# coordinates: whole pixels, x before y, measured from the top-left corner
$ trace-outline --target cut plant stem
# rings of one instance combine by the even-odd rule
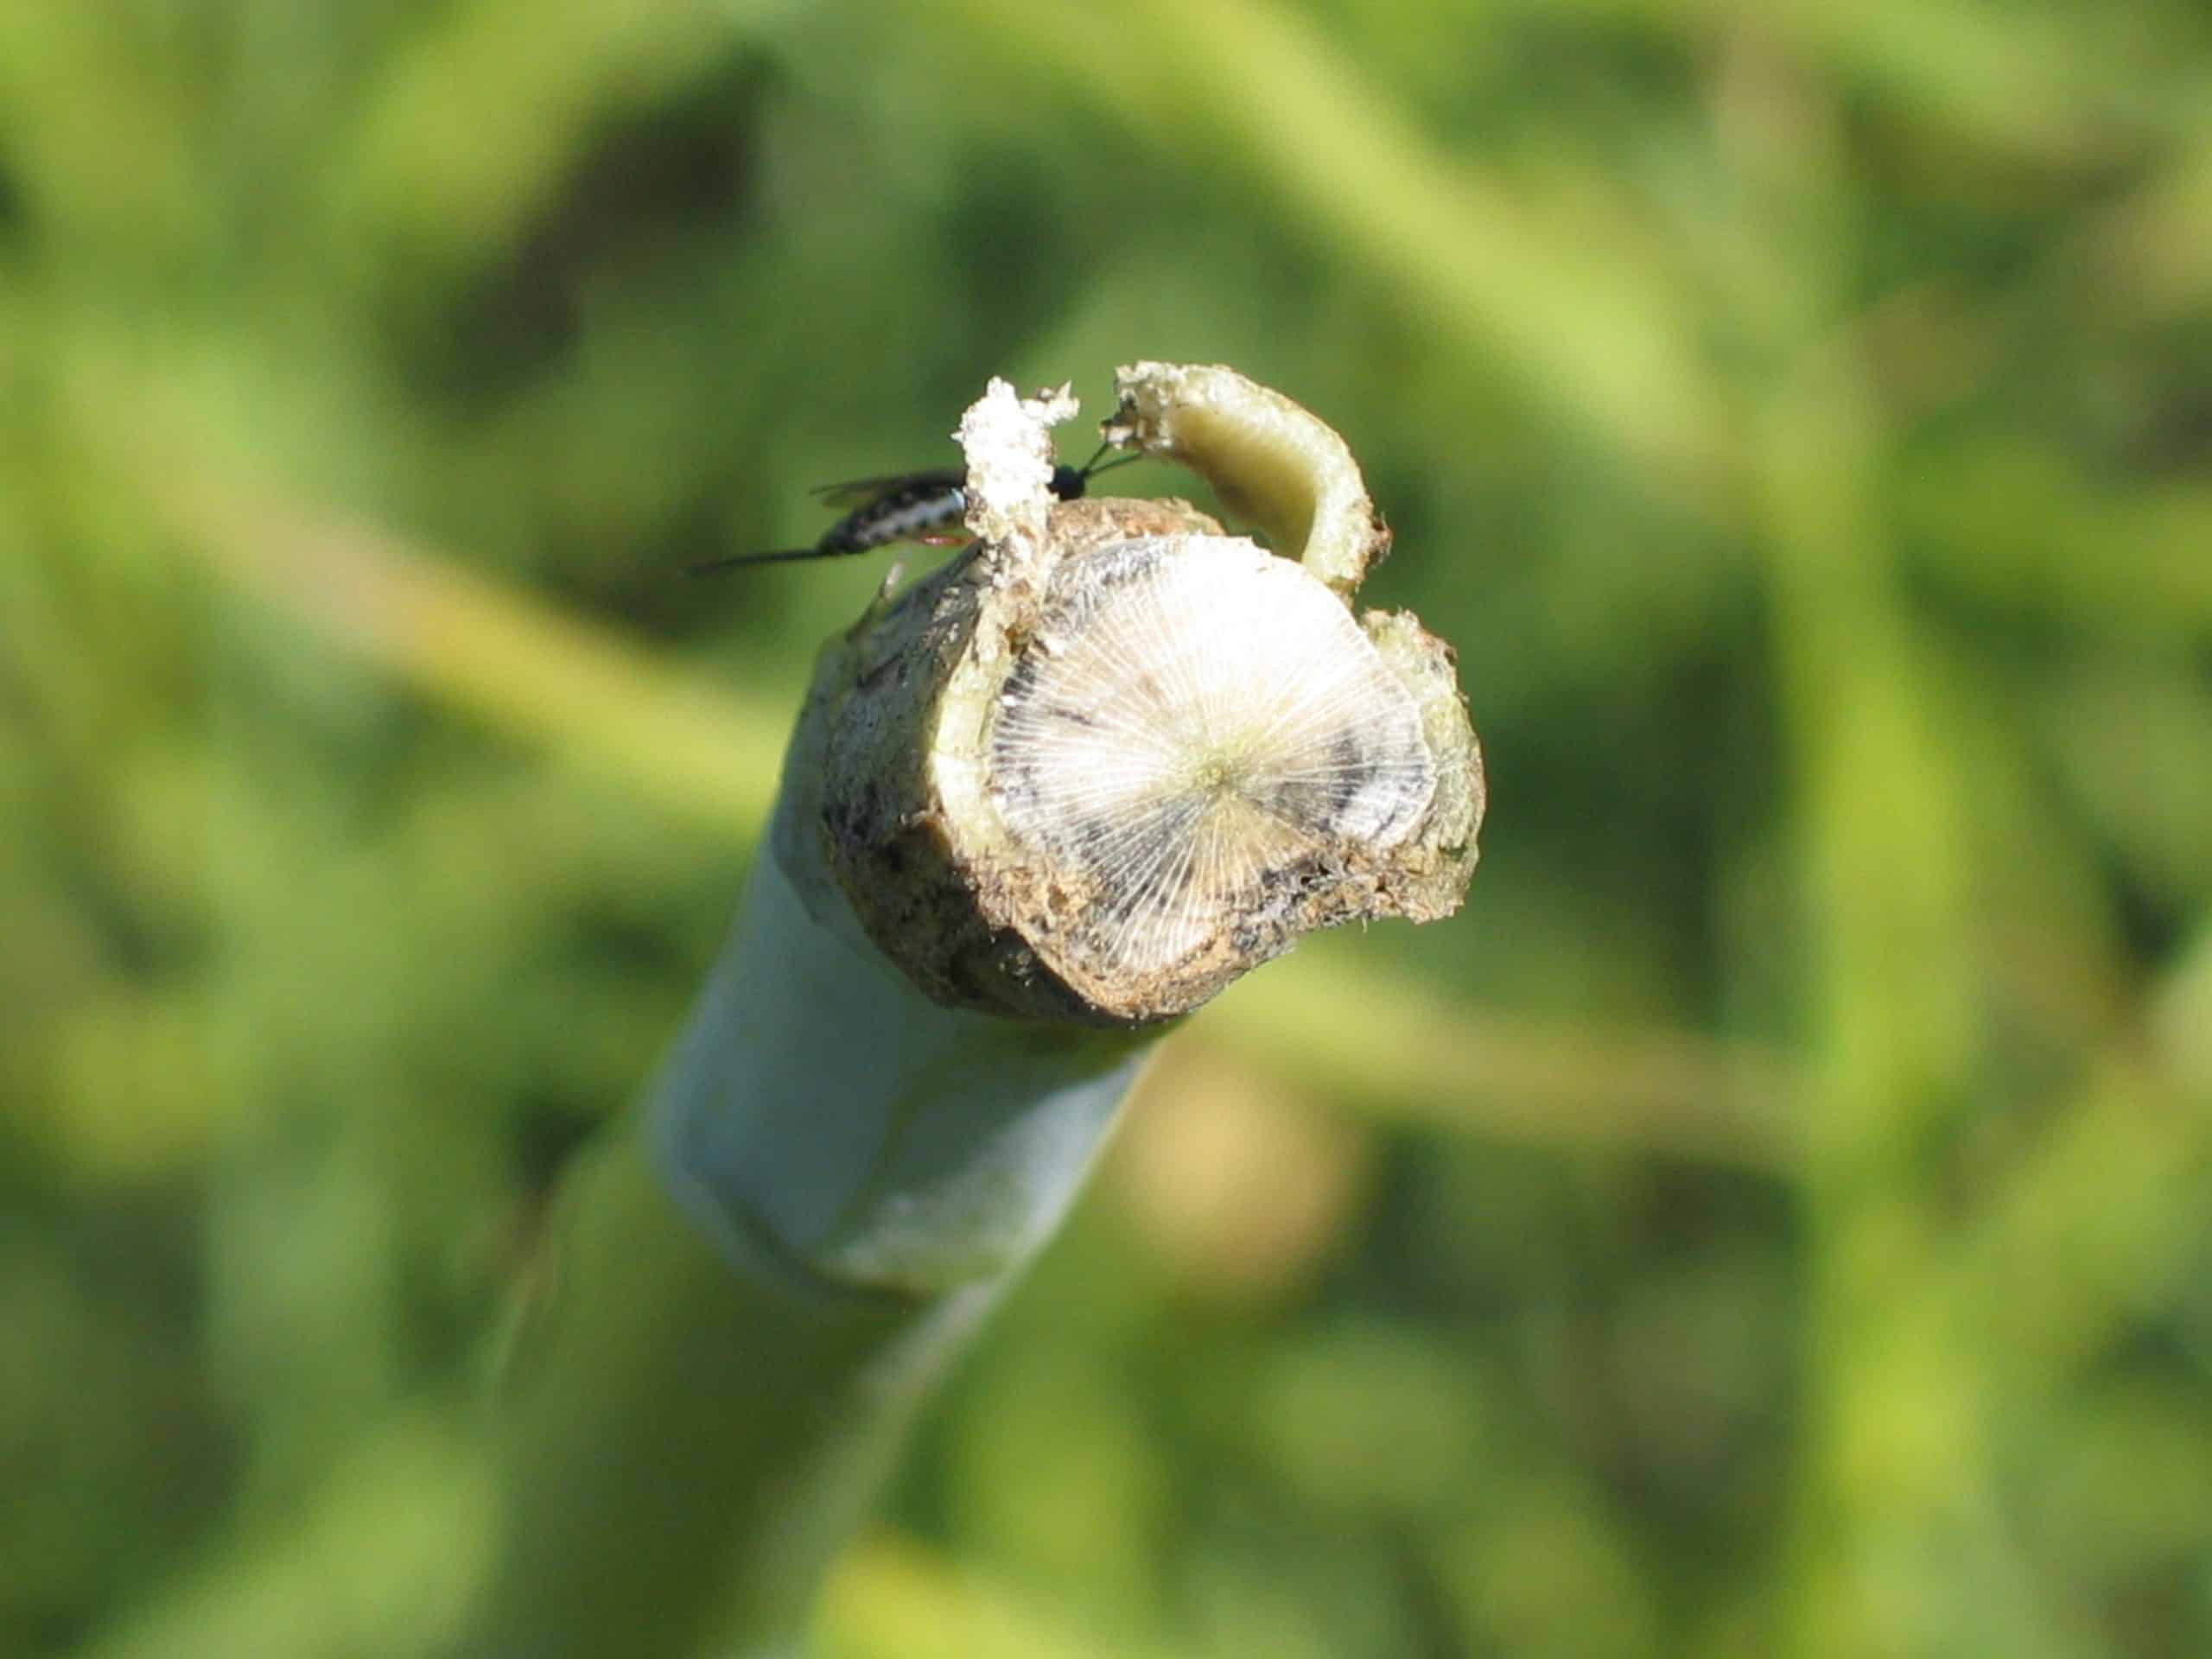
[[[1146,364],[1124,372],[1108,437],[1192,467],[1271,531],[1286,556],[1274,556],[1180,502],[1052,499],[1047,417],[1063,404],[1020,404],[1001,383],[969,416],[973,550],[887,606],[825,660],[798,741],[818,745],[829,865],[868,936],[938,1001],[995,1012],[1121,1027],[1183,1014],[1317,925],[1394,915],[1428,920],[1457,909],[1471,871],[1484,801],[1481,766],[1447,648],[1402,613],[1351,613],[1350,594],[1389,542],[1343,441],[1309,413],[1230,370]]]
[[[1272,555],[1181,503],[1053,498],[1050,426],[1075,413],[1065,391],[1024,402],[998,381],[962,422],[973,548],[894,599],[887,594],[823,652],[741,916],[642,1119],[578,1172],[560,1226],[549,1306],[524,1328],[504,1403],[505,1535],[466,1650],[487,1655],[676,1654],[716,1637],[763,1652],[791,1638],[827,1556],[855,1522],[918,1395],[1071,1204],[1150,1041],[1172,1020],[1318,925],[1398,914],[1425,920],[1456,909],[1474,863],[1482,767],[1446,648],[1406,615],[1352,614],[1350,594],[1389,542],[1341,439],[1298,406],[1224,368],[1125,370],[1109,439],[1192,466],[1298,558]]]

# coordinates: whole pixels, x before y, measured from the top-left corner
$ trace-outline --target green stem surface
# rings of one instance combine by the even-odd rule
[[[881,1483],[915,1406],[1071,1203],[1139,1065],[1145,1035],[1002,1019],[938,1007],[866,944],[825,883],[792,880],[775,851],[757,858],[742,916],[644,1113],[574,1172],[563,1196],[541,1297],[517,1333],[498,1425],[498,1540],[490,1578],[459,1651],[471,1659],[684,1655],[717,1640],[750,1656],[784,1652],[798,1637],[823,1569]],[[811,836],[779,833],[771,842],[803,864]]]

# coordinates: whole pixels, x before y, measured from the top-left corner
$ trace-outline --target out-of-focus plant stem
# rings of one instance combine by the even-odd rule
[[[503,1483],[499,1558],[490,1588],[459,1651],[475,1656],[683,1654],[726,1627],[766,1652],[799,1626],[819,1571],[848,1529],[918,1389],[981,1307],[981,1292],[939,1299],[893,1293],[814,1300],[736,1273],[673,1205],[633,1131],[597,1153],[575,1181],[544,1304],[520,1332],[499,1434]]]

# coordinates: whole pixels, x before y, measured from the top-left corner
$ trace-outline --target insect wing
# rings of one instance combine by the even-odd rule
[[[902,493],[925,493],[964,486],[965,473],[962,469],[948,468],[859,479],[816,486],[810,493],[826,505],[854,507],[868,505]]]

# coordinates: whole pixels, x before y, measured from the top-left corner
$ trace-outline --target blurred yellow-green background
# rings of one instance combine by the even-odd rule
[[[1081,1212],[936,1404],[878,1523],[837,1570],[819,1624],[835,1659],[1430,1659],[1440,1656],[2202,1656],[2212,1641],[2212,18],[2196,0],[951,1],[893,6],[741,0],[0,0],[0,1654],[102,1659],[428,1654],[485,1555],[479,1402],[502,1303],[532,1273],[552,1183],[655,1065],[727,925],[813,645],[865,601],[888,556],[688,582],[686,561],[817,535],[810,484],[950,460],[948,430],[988,376],[1071,381],[1099,415],[1117,362],[1227,361],[1321,412],[1362,456],[1400,548],[1368,590],[1452,639],[1493,778],[1484,863],[1457,920],[1317,941],[1241,986],[1174,1039]]]

